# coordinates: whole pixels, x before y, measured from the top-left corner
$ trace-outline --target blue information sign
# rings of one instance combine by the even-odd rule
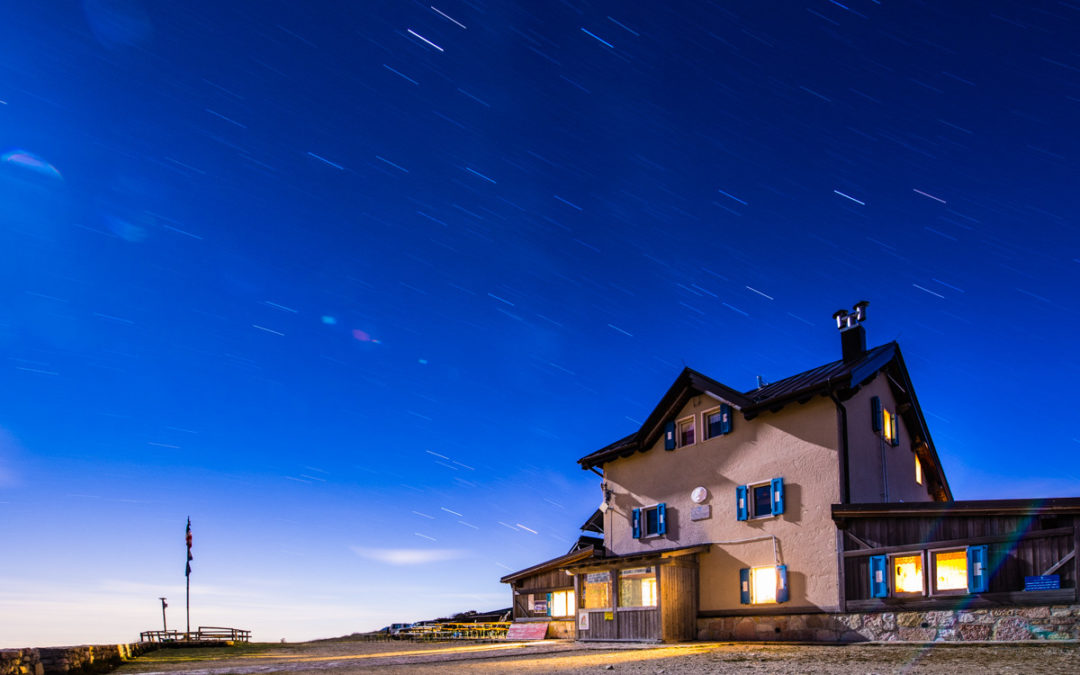
[[[1042,576],[1025,576],[1024,591],[1055,590],[1060,589],[1060,575],[1044,575]]]

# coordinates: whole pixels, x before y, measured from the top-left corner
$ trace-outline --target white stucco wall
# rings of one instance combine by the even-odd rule
[[[892,446],[882,440],[880,432],[875,432],[872,426],[871,397],[879,397],[883,407],[896,415],[897,403],[886,375],[880,372],[875,379],[865,385],[844,404],[848,413],[850,485],[852,503],[932,501],[925,475],[921,486],[915,481],[915,456],[911,444],[911,436],[903,421],[899,419],[899,446]],[[888,487],[886,500],[884,487],[886,479]]]
[[[788,607],[836,608],[838,604],[836,546],[836,530],[831,518],[831,505],[839,500],[838,429],[836,407],[829,398],[817,397],[805,404],[792,403],[776,413],[766,413],[748,422],[734,410],[734,428],[730,434],[666,452],[661,438],[649,451],[611,461],[604,466],[606,481],[614,493],[613,508],[605,514],[606,543],[614,553],[621,554],[773,535],[778,539],[781,562],[787,565],[791,598]],[[700,556],[700,611],[746,608],[739,603],[739,568],[774,564],[771,540],[750,543],[714,545],[709,553]],[[739,522],[736,516],[736,486],[769,480],[781,476],[786,490],[784,515]],[[662,502],[667,504],[667,535],[639,540],[632,538],[631,509]],[[699,486],[707,488],[711,518],[691,522],[691,491]],[[703,395],[694,398],[676,417],[696,414],[698,439],[702,430],[701,413],[720,405],[714,398]]]

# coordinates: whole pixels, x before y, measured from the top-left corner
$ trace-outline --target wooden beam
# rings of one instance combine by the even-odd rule
[[[1080,603],[1080,555],[1073,555],[1071,563],[1075,565],[1072,568],[1072,586],[1075,586],[1072,590],[1072,602],[1076,603]],[[1077,517],[1072,515],[1072,529],[1075,533],[1072,537],[1072,551],[1076,552],[1080,550],[1080,527],[1076,527],[1077,523]]]
[[[1075,549],[1070,552],[1059,561],[1047,570],[1042,573],[1042,576],[1046,576],[1051,574],[1057,570],[1062,566],[1071,560],[1075,555]]]
[[[843,532],[862,548],[868,549],[876,548],[858,537],[847,530]],[[846,550],[846,547],[843,548]]]
[[[844,552],[844,558],[860,557],[909,551],[924,549],[957,547],[980,544],[1000,543],[1012,541],[1016,538],[1011,535],[994,535],[941,541],[923,541],[906,544],[881,547]],[[1028,532],[1019,539],[1023,540],[1058,536],[1076,536],[1073,526]]]
[[[843,537],[846,532],[838,529],[836,537],[837,555],[838,573],[837,577],[838,581],[838,606],[843,609],[846,607],[846,588],[845,569],[846,565],[844,555],[845,546]]]
[[[1033,605],[1061,604],[1070,602],[1074,594],[1074,589],[1067,588],[1058,590],[982,593],[969,596],[963,595],[944,595],[913,598],[879,598],[848,601],[846,611],[853,612],[884,611],[911,611],[941,609],[956,609],[960,602],[965,609],[971,609]]]

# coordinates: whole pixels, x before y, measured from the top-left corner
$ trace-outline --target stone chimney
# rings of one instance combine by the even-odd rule
[[[853,361],[862,357],[866,352],[866,335],[865,330],[861,324],[866,319],[866,307],[870,304],[866,301],[861,301],[853,307],[851,314],[844,310],[839,310],[832,316],[837,323],[837,327],[841,332],[842,359],[846,362]]]

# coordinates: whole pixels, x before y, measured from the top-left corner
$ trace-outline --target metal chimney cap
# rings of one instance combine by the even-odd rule
[[[837,310],[833,315],[833,319],[836,321],[838,330],[845,331],[855,327],[866,319],[866,308],[870,303],[864,300],[855,304],[850,314],[847,310]]]

